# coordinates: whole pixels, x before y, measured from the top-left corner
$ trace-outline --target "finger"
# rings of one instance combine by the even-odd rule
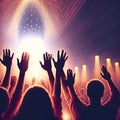
[[[101,67],[104,69],[102,70],[107,70],[105,66]]]
[[[73,78],[75,79],[75,75],[76,75],[74,72]]]
[[[13,60],[14,53],[13,53],[11,57]]]
[[[5,56],[5,50],[3,48],[3,56]]]
[[[60,51],[58,51],[57,54],[57,58],[59,61],[60,57]]]
[[[68,58],[68,55],[65,59],[65,62]]]
[[[69,74],[69,68],[67,71],[67,78]]]
[[[23,60],[27,60],[27,53],[25,51],[23,58]]]
[[[52,58],[54,64],[56,67],[56,62],[54,58]]]
[[[19,67],[20,62],[19,64],[19,59],[17,57],[17,64]]]
[[[51,60],[52,55],[50,54],[48,54],[48,60]]]
[[[69,77],[70,71],[70,69],[67,70],[67,74]]]
[[[46,60],[48,60],[48,53],[46,51],[45,56]]]
[[[103,77],[105,76],[101,73],[99,74]]]
[[[41,61],[39,61],[40,64],[43,69],[43,65]]]
[[[25,53],[23,52],[22,54],[21,61],[24,59]]]
[[[66,55],[66,51],[63,55],[63,57],[64,59]]]
[[[0,62],[3,63],[3,61],[0,57]]]
[[[27,52],[27,64],[29,64],[29,60],[30,56]]]
[[[10,49],[8,49],[7,54],[7,56],[11,57],[10,56]]]
[[[26,53],[27,57],[28,62],[30,57],[30,56],[28,52]]]
[[[7,56],[7,48],[5,51],[5,56]]]
[[[61,58],[63,58],[64,50],[62,50],[61,54]]]
[[[43,58],[45,62],[46,59],[45,54],[43,54]]]

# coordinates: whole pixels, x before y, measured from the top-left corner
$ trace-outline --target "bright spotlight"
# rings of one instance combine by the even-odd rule
[[[99,59],[99,56],[97,55],[96,54],[95,59]]]
[[[42,58],[44,51],[45,53],[44,48],[44,44],[42,39],[41,38],[37,38],[34,36],[30,36],[32,37],[29,37],[22,39],[19,47],[17,53],[19,59],[23,51],[24,52],[28,52],[30,55],[29,65],[28,72],[32,79],[34,77],[37,79],[42,77],[44,77],[40,75],[41,71],[40,73],[40,67],[41,69],[39,62],[41,60],[43,60],[43,58]]]
[[[86,67],[86,65],[81,66],[83,67],[84,70]]]
[[[70,120],[71,116],[66,112],[64,112],[63,115],[63,119],[66,120]]]
[[[94,78],[99,79],[100,68],[101,68],[100,62],[100,58],[97,54],[95,57],[94,70]]]
[[[115,62],[115,64],[114,62],[115,66],[119,66],[119,62]]]
[[[107,57],[106,62],[110,62],[111,60],[112,59],[108,58]]]

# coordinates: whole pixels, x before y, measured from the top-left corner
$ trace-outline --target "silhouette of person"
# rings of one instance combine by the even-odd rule
[[[7,109],[9,104],[9,97],[6,89],[1,87],[0,88],[0,120],[3,120],[3,115]]]
[[[75,92],[74,87],[73,88],[74,82],[75,74],[73,74],[72,70],[69,69],[67,72],[67,79],[64,83],[63,81],[63,88],[68,86],[69,93],[71,96],[71,100],[67,100],[69,101],[70,108],[73,114],[73,116],[74,120],[116,120],[117,114],[118,114],[118,110],[120,105],[119,104],[119,92],[113,83],[111,79],[111,75],[110,74],[107,70],[105,66],[102,66],[101,70],[102,70],[101,76],[107,81],[111,89],[111,97],[109,101],[104,105],[101,104],[101,98],[103,97],[104,93],[104,87],[103,83],[98,80],[94,80],[88,83],[87,88],[87,94],[90,100],[90,104],[88,105],[83,104],[81,100],[79,100]],[[64,94],[69,94],[67,93],[66,93]]]
[[[51,89],[50,92],[49,92],[52,97],[52,101],[55,115],[61,120],[63,119],[62,116],[62,100],[60,94],[61,96],[61,86],[60,77],[62,73],[65,63],[68,57],[67,55],[66,57],[66,51],[65,53],[63,49],[60,53],[60,51],[57,52],[57,58],[56,62],[54,58],[52,58],[52,55],[47,53],[47,51],[44,55],[43,53],[44,63],[44,65],[40,60],[41,67],[46,71],[47,71],[49,77],[50,89]],[[53,75],[52,68],[51,59],[53,59],[54,67],[55,65],[56,72],[55,79]]]
[[[58,120],[55,116],[53,110],[51,101],[49,96],[47,92],[44,88],[36,86],[35,86],[32,88],[28,89],[28,90],[25,95],[23,99],[22,103],[19,110],[17,114],[14,118],[14,120]]]
[[[20,61],[17,57],[17,65],[19,69],[19,76],[17,84],[15,90],[15,92],[14,92],[9,105],[7,110],[5,114],[4,113],[4,118],[8,120],[10,120],[14,115],[16,112],[18,108],[21,101],[22,95],[23,97],[23,92],[24,80],[25,74],[28,68],[29,58],[29,54],[27,52],[23,52],[22,55],[21,59]]]
[[[13,52],[11,57],[11,53],[10,49],[3,49],[3,59],[0,58],[0,62],[6,67],[6,72],[2,83],[1,86],[7,89],[9,89],[10,85],[10,75],[12,63],[12,59],[13,59],[14,54]]]

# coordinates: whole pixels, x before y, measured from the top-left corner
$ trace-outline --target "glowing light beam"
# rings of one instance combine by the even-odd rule
[[[94,72],[94,78],[99,79],[100,77],[100,73],[101,67],[100,62],[100,58],[97,54],[95,57]]]

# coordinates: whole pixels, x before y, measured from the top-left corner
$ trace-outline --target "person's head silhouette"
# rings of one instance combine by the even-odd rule
[[[22,120],[38,120],[36,119],[40,120],[38,119],[43,120],[54,120],[55,118],[52,107],[52,104],[49,96],[47,92],[41,87],[36,87],[38,86],[31,88],[26,92],[26,93],[23,99],[23,101],[19,110],[17,114],[16,118]]]
[[[3,113],[7,110],[9,103],[9,94],[8,96],[7,90],[1,87],[0,88],[0,117],[2,114]]]
[[[101,84],[101,82],[97,80],[92,80],[94,81],[89,82],[87,86],[87,94],[90,99],[90,102],[94,104],[99,103],[100,103],[101,97],[103,97],[104,91],[104,86],[102,82]]]

